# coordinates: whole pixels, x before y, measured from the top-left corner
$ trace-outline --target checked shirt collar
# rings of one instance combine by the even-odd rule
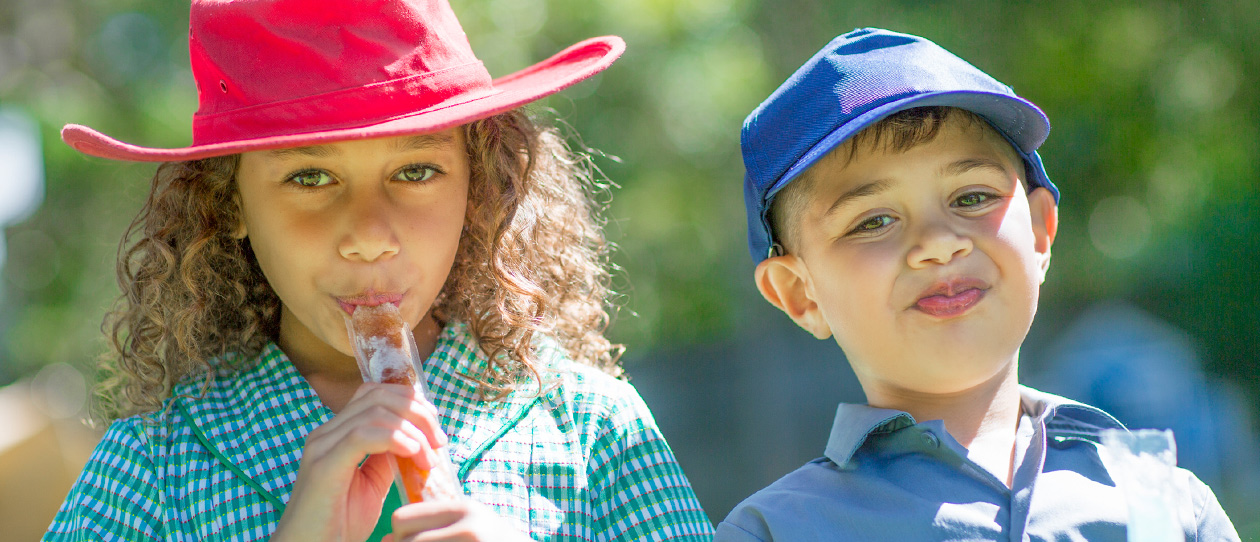
[[[323,405],[314,391],[275,344],[269,344],[240,372],[220,371],[202,395],[199,383],[183,384],[175,389],[174,400],[179,403],[176,416],[181,419],[186,412],[192,420],[174,420],[178,424],[193,424],[221,459],[232,463],[252,481],[286,502],[297,473],[302,448],[307,434],[333,417],[333,413]],[[480,401],[474,383],[460,375],[474,374],[486,361],[474,338],[463,323],[450,323],[439,336],[435,351],[424,363],[428,386],[433,391],[440,422],[450,440],[449,451],[462,481],[488,448],[539,400],[536,385],[517,391],[495,402]],[[544,348],[539,351],[544,366],[554,360],[555,350]]]

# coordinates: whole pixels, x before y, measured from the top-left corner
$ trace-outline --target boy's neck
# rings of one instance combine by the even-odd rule
[[[975,387],[955,393],[941,394],[920,393],[906,390],[867,390],[869,405],[877,407],[906,411],[917,421],[942,420],[946,429],[955,440],[968,449],[968,458],[980,465],[1010,486],[1016,434],[1021,413],[1021,404],[1017,376],[1017,362],[1013,360],[999,374]]]

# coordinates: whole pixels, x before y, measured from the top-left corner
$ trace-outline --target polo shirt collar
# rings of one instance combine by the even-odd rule
[[[1040,425],[1044,425],[1048,438],[1059,439],[1078,439],[1087,440],[1098,443],[1100,431],[1107,429],[1126,429],[1124,425],[1108,413],[1098,408],[1024,386],[1020,386],[1021,398],[1025,413]]]
[[[172,421],[193,424],[222,458],[230,462],[269,492],[286,501],[296,476],[305,435],[334,416],[277,345],[269,342],[256,357],[242,364],[242,358],[226,358],[203,393],[199,383],[184,383],[174,389],[173,398],[192,419]],[[516,424],[540,397],[536,386],[527,386],[493,402],[483,401],[469,375],[477,374],[487,361],[474,338],[463,323],[450,323],[440,333],[434,353],[424,362],[427,383],[435,398],[439,420],[450,441],[448,449],[461,479],[499,437]],[[555,350],[539,349],[542,364],[554,362]]]
[[[1024,386],[1019,387],[1024,412],[1039,426],[1044,425],[1048,437],[1062,439],[1081,439],[1097,441],[1097,435],[1102,429],[1115,428],[1124,429],[1123,425],[1108,414],[1100,409]],[[873,436],[897,431],[917,424],[908,412],[859,404],[841,403],[838,407],[824,455],[838,466],[846,467],[859,448]]]
[[[200,433],[200,440],[217,456],[234,465],[268,492],[285,501],[296,475],[305,435],[334,416],[322,403],[314,391],[274,343],[268,343],[254,359],[243,362],[238,358],[221,360],[213,379],[203,393],[199,383],[185,383],[175,389],[173,396],[179,407],[173,423],[175,428],[187,424]],[[230,367],[243,365],[238,371]],[[181,419],[186,412],[190,419]]]
[[[914,425],[915,421],[909,413],[898,410],[879,408],[861,404],[839,403],[828,442],[825,449],[825,456],[841,467],[845,466],[860,447],[874,434],[894,431]]]

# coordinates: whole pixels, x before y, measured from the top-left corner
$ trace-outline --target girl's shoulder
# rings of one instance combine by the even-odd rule
[[[198,430],[216,433],[223,429],[246,425],[269,405],[286,405],[301,410],[304,416],[319,416],[314,411],[319,405],[312,391],[274,343],[267,343],[260,352],[254,355],[231,353],[215,360],[211,372],[190,376],[178,383],[157,410],[115,420],[105,436],[129,434],[138,435],[153,443],[166,442]]]
[[[517,386],[504,397],[483,403],[474,385],[456,375],[477,374],[486,362],[485,355],[465,323],[453,322],[447,325],[439,339],[434,363],[425,369],[438,372],[429,379],[436,381],[439,395],[451,394],[455,403],[470,402],[479,403],[488,408],[496,402],[501,410],[516,405],[539,404],[551,412],[551,417],[580,425],[594,424],[599,425],[608,424],[612,418],[650,420],[650,414],[636,390],[630,383],[591,366],[574,361],[559,342],[550,336],[536,334],[534,341],[537,375],[522,375]]]
[[[638,396],[632,385],[595,367],[574,361],[560,343],[553,336],[538,334],[533,337],[533,347],[536,358],[537,375],[523,372],[508,396],[517,398],[559,394],[573,397],[578,403],[597,402],[603,399],[619,400]],[[460,376],[466,377],[481,374],[488,362],[478,340],[466,323],[455,321],[447,324],[440,335],[434,354],[427,363],[426,371],[435,371],[439,386],[450,381],[461,382]],[[459,390],[469,397],[477,395],[477,389],[473,384]]]
[[[546,371],[543,376],[543,392],[549,399],[553,409],[566,411],[578,420],[585,420],[587,424],[602,426],[607,428],[631,425],[656,427],[650,411],[635,387],[628,381],[611,375],[601,369],[573,361],[557,344],[544,340],[539,349],[540,359],[546,360]]]

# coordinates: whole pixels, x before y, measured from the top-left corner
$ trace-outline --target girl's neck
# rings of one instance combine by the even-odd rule
[[[1012,479],[1015,440],[1021,413],[1021,405],[1017,377],[1017,363],[1012,361],[1007,368],[986,382],[967,390],[949,394],[925,394],[910,392],[880,394],[870,399],[872,406],[907,411],[918,422],[941,419],[952,437],[968,450],[968,458],[983,467],[1010,486]]]
[[[326,407],[335,413],[339,412],[363,383],[362,376],[354,358],[343,353],[319,339],[304,326],[286,309],[282,309],[279,334],[277,344],[300,374],[304,377]],[[427,313],[412,330],[420,359],[426,359],[435,349],[441,325]]]

